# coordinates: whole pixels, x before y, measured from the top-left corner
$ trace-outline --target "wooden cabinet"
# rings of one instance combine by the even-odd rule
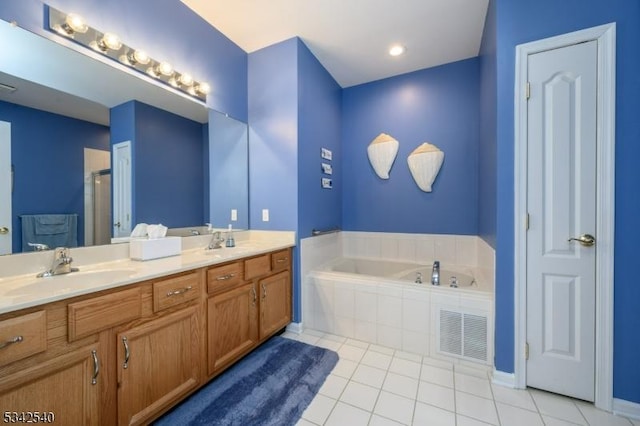
[[[207,303],[208,375],[216,375],[262,342],[291,322],[291,251],[288,249],[269,254],[257,256],[238,262],[211,268],[207,272],[209,298]]]
[[[255,346],[258,341],[258,304],[256,288],[254,283],[240,284],[234,289],[213,296],[208,299],[208,371],[210,375],[225,367]]]
[[[289,271],[287,270],[263,279],[258,282],[261,293],[260,308],[260,339],[264,339],[290,323],[291,319],[291,280]]]
[[[100,421],[100,396],[102,381],[100,374],[102,356],[97,343],[54,358],[25,369],[19,369],[0,380],[0,406],[5,411],[32,413],[36,411],[47,420],[51,420],[52,414],[56,424],[67,425],[98,425]],[[15,423],[29,422],[27,417],[23,420]]]
[[[53,413],[56,423],[67,425],[134,425],[150,423],[208,380],[221,372],[291,322],[291,249],[286,249],[199,269],[187,271],[92,294],[84,295],[0,316],[0,407],[7,411]]]
[[[152,321],[145,323],[138,327],[119,333],[117,339],[119,346],[117,358],[118,384],[117,400],[118,410],[118,423],[122,425],[136,425],[146,423],[171,404],[179,400],[199,384],[199,358],[200,344],[197,309],[190,307]]]

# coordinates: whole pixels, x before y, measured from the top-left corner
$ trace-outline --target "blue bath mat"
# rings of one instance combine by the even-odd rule
[[[262,425],[295,425],[337,362],[339,357],[335,352],[277,336],[269,340],[228,370],[210,382],[156,422],[158,426],[191,425]]]

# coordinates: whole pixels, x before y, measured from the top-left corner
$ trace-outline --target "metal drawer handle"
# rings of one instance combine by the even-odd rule
[[[257,294],[254,286],[252,286],[251,291],[252,291],[253,299],[252,305],[255,306],[257,299]]]
[[[97,352],[96,350],[92,350],[92,354],[94,366],[94,371],[91,383],[92,385],[96,385],[97,383],[97,378],[99,374],[99,361],[97,356]]]
[[[187,287],[180,289],[175,290],[167,292],[167,295],[165,296],[169,297],[182,294],[187,292],[191,290],[192,288],[192,286],[187,286]]]
[[[128,368],[128,364],[130,356],[130,352],[127,339],[124,335],[122,338],[123,346],[124,344],[125,355],[125,359],[123,364],[123,368],[126,369]]]
[[[0,349],[2,349],[9,346],[13,344],[22,342],[24,340],[23,336],[19,335],[20,336],[16,336],[4,342],[0,343]]]
[[[263,292],[262,297],[262,299],[265,299],[267,295],[266,290],[265,284],[263,283],[261,284]]]
[[[222,281],[229,280],[234,277],[235,277],[236,274],[234,273],[230,273],[232,274],[221,275],[223,276],[219,276],[215,279],[218,281]]]
[[[289,260],[288,259],[287,257],[284,258],[278,259],[277,258],[276,263],[283,263]]]

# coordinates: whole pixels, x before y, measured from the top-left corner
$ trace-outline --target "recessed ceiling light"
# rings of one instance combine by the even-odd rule
[[[399,56],[405,53],[407,48],[401,45],[393,45],[389,50],[389,55],[394,56]]]

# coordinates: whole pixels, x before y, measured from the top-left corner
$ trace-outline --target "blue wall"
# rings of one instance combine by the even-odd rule
[[[298,87],[299,93],[298,126],[298,208],[299,214],[298,227],[299,239],[311,236],[312,229],[326,229],[340,227],[342,222],[342,187],[341,116],[342,90],[333,78],[313,55],[303,42],[299,41],[298,55],[299,76]],[[322,147],[330,149],[333,154],[331,161],[322,160],[320,153]],[[334,189],[323,189],[320,182],[323,177],[332,179]],[[322,174],[321,166],[323,162],[332,165],[333,175]]]
[[[205,204],[205,210],[209,212],[205,218],[216,227],[225,227],[231,223],[234,229],[249,229],[248,190],[248,129],[246,123],[241,122],[214,111],[209,111],[209,122],[212,132],[206,137],[207,165],[207,171],[210,165],[211,174],[205,172],[205,184],[211,189],[206,198],[210,200]],[[231,209],[237,210],[237,221],[231,222]]]
[[[479,60],[474,58],[349,88],[343,90],[342,142],[343,146],[343,226],[345,230],[391,232],[405,232],[476,235],[478,230],[478,183],[479,105]],[[415,183],[407,165],[407,156],[423,142],[435,143],[445,154],[443,165],[430,193],[422,192]],[[400,142],[400,148],[388,181],[378,178],[368,161],[367,146],[381,132],[390,134]]]
[[[132,101],[113,109],[111,116],[113,120],[112,144],[128,140],[132,140],[132,169],[133,189],[132,194],[134,207],[132,225],[139,223],[160,223],[169,227],[201,226],[204,222],[205,203],[209,201],[203,199],[204,175],[202,156],[204,155],[206,142],[203,138],[203,125],[199,123],[137,101]]]
[[[11,122],[12,149],[11,160],[14,167],[14,192],[12,198],[12,226],[13,230],[12,247],[13,252],[22,252],[20,215],[27,214],[74,213],[78,214],[78,245],[84,245],[84,147],[109,151],[109,128],[104,126],[0,101],[0,120]]]
[[[640,4],[635,0],[618,0],[611,2],[592,0],[569,0],[561,2],[546,0],[534,2],[519,0],[515,1],[501,1],[497,3],[497,37],[498,141],[497,255],[496,310],[496,355],[496,369],[507,372],[513,372],[513,261],[514,239],[513,216],[514,106],[515,48],[518,44],[611,22],[617,22],[616,125],[616,223],[615,248],[614,397],[640,403],[640,370],[637,359],[640,312],[637,307],[640,296],[635,261],[640,231],[636,225],[640,205],[637,190],[640,180],[637,164],[640,153],[640,127],[637,123],[640,109],[640,80],[637,75],[640,64],[640,51],[637,46],[640,35]]]
[[[300,39],[293,38],[253,53],[249,55],[250,187],[250,224],[252,229],[291,230],[296,231],[297,241],[311,235],[311,229],[339,226],[341,221],[340,129],[341,111],[341,88],[311,53]],[[322,190],[320,183],[322,175],[320,151],[321,147],[330,148],[334,154],[333,190]],[[299,251],[294,250],[294,321],[300,321],[300,266]],[[270,209],[270,222],[262,222],[261,213],[264,208]]]
[[[47,0],[46,4],[66,12],[75,12],[84,17],[90,25],[103,31],[116,32],[127,45],[143,48],[154,58],[168,61],[178,70],[190,72],[196,79],[207,81],[213,88],[206,101],[209,107],[226,113],[243,121],[247,121],[247,54],[225,36],[197,15],[182,2],[174,0]],[[16,20],[20,26],[49,38],[58,37],[43,29],[44,3],[38,0],[1,0],[0,5],[0,18],[7,21]]]
[[[478,173],[478,235],[495,249],[496,245],[496,209],[497,197],[496,192],[497,176],[497,67],[496,37],[497,33],[496,22],[496,9],[495,0],[490,0],[487,13],[480,51],[480,133],[478,159],[479,168]]]
[[[298,145],[298,98],[297,39],[291,39],[249,54],[249,72],[248,70],[250,141],[249,157],[250,171],[250,225],[251,229],[276,230],[296,230],[298,221],[298,171],[297,167]],[[261,209],[270,209],[270,222],[262,222]]]

